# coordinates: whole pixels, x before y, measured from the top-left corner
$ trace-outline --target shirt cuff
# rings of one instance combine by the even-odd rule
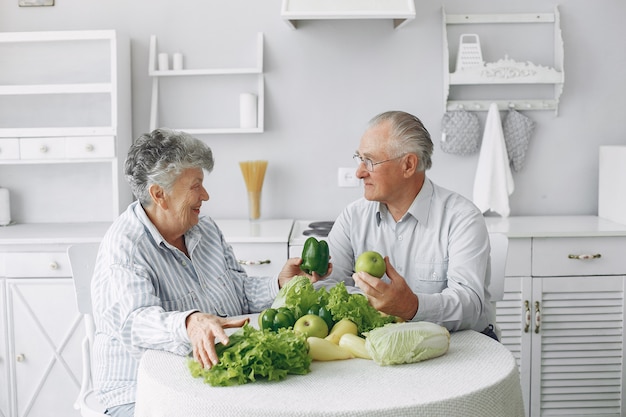
[[[421,293],[417,295],[419,301],[418,310],[417,312],[411,321],[427,321],[437,323],[441,320],[440,313],[442,308],[440,301],[440,294],[429,294]]]

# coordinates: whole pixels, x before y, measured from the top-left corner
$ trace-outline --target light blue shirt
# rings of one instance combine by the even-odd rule
[[[184,235],[190,257],[166,242],[147,216],[141,205],[135,201],[113,224],[104,237],[99,251],[92,283],[93,312],[96,328],[94,347],[94,384],[102,403],[108,407],[135,402],[137,370],[142,353],[147,349],[165,350],[181,355],[190,354],[191,348],[185,324],[186,317],[195,310],[222,316],[231,316],[256,312],[270,306],[278,291],[278,277],[249,278],[237,261],[230,245],[225,241],[221,231],[212,219],[204,217]]]
[[[331,285],[342,280],[349,286],[355,285],[352,276],[356,257],[366,251],[372,250],[390,258],[390,262],[418,297],[420,306],[412,321],[427,321],[440,324],[452,331],[466,329],[485,330],[492,316],[492,308],[487,287],[490,281],[490,255],[489,237],[484,217],[472,202],[458,194],[438,186],[427,180],[405,215],[396,223],[384,204],[360,199],[348,205],[338,217],[328,237],[333,272],[324,285]]]

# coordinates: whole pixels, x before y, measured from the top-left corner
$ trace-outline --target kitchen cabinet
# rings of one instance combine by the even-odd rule
[[[12,220],[21,223],[92,221],[111,221],[131,200],[131,193],[124,180],[118,158],[124,159],[131,139],[130,94],[130,45],[128,39],[113,30],[88,31],[0,32],[0,56],[12,65],[0,66],[0,176],[4,186],[13,194]],[[73,175],[74,181],[67,182],[68,175]],[[94,185],[98,187],[98,193],[92,193]],[[83,198],[88,192],[90,199]]]
[[[487,111],[491,103],[495,102],[500,110],[512,108],[519,110],[554,110],[557,114],[559,101],[564,85],[564,74],[563,65],[564,61],[563,42],[560,26],[560,15],[557,6],[552,13],[482,14],[449,14],[443,9],[444,104],[444,111],[463,109],[469,111]],[[499,28],[497,33],[487,32],[492,38],[503,31],[522,25],[518,36],[513,35],[527,44],[528,35],[531,25],[552,25],[553,66],[549,67],[536,64],[526,59],[522,62],[517,62],[506,55],[497,61],[488,63],[480,62],[474,65],[450,71],[450,38],[454,32],[452,27],[462,27],[465,35],[469,31],[473,36],[485,25]],[[509,54],[523,47],[508,45],[505,51]],[[504,91],[500,90],[495,95],[492,91],[493,86],[505,86]],[[460,40],[457,53],[463,55],[463,47]],[[541,86],[549,86],[552,90],[547,94]],[[469,44],[470,51],[477,46]],[[451,88],[455,88],[455,92],[451,94]],[[493,95],[494,99],[489,99],[488,95]],[[488,42],[493,39],[482,38]],[[450,99],[451,95],[459,99]],[[531,42],[534,48],[536,43]]]
[[[254,66],[246,67],[170,69],[162,69],[157,66],[159,52],[156,36],[151,36],[149,55],[149,75],[152,79],[152,91],[150,115],[150,130],[166,125],[174,129],[184,131],[192,135],[238,133],[260,133],[264,131],[264,80],[263,67],[264,39],[263,32],[258,32],[256,40],[256,62]],[[212,98],[211,103],[197,103],[208,109],[222,109],[228,103],[233,103],[232,94],[226,94],[223,102],[216,99],[217,91],[234,79],[241,80],[243,84],[250,77],[256,80],[255,91],[257,97],[256,110],[256,127],[228,126],[212,126],[211,123],[222,123],[219,117],[209,115],[197,126],[192,125],[193,121],[186,121],[187,125],[181,126],[181,121],[169,120],[164,121],[159,119],[159,110],[168,103],[189,102],[182,94],[185,90],[202,91],[201,96]],[[169,91],[168,100],[161,100],[160,96],[167,94],[162,91],[164,82],[175,83]],[[174,105],[162,114],[174,114],[176,110]],[[211,77],[218,85],[206,84],[200,81],[208,82]],[[194,82],[192,84],[184,84],[184,81]],[[171,99],[175,94],[179,99]],[[236,91],[241,94],[249,91]],[[195,96],[196,101],[200,98]]]
[[[216,222],[222,231],[227,242],[231,245],[240,264],[243,265],[248,275],[253,276],[273,276],[278,274],[282,269],[289,256],[289,238],[293,224],[293,220],[289,219],[261,220],[218,220]]]
[[[296,29],[298,21],[303,20],[361,19],[387,19],[392,20],[394,28],[398,29],[416,17],[414,0],[387,0],[381,1],[371,0],[282,0],[281,15],[290,28]]]
[[[79,224],[69,228],[62,224],[20,224],[0,229],[0,416],[5,417],[59,417],[80,416],[73,406],[79,391],[81,374],[81,344],[84,333],[84,326],[77,308],[69,261],[66,254],[67,248],[74,243],[100,241],[109,223]]]
[[[574,415],[579,416],[620,416],[626,412],[622,404],[626,394],[623,382],[624,329],[626,268],[626,226],[592,216],[545,217],[524,217],[488,220],[489,230],[506,233],[510,240],[506,271],[504,300],[497,303],[497,321],[502,330],[502,343],[512,351],[518,362],[528,416]]]

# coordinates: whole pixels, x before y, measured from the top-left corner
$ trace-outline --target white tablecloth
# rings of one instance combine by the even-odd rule
[[[162,351],[149,351],[145,353],[139,369],[135,417],[265,416],[278,417],[366,416],[491,417],[524,417],[524,408],[518,370],[512,354],[502,345],[483,335],[473,331],[452,333],[449,351],[443,356],[419,363],[382,367],[372,361],[360,359],[326,362],[312,362],[311,373],[302,376],[290,375],[283,381],[275,382],[260,381],[233,387],[212,387],[201,380],[192,378],[186,364],[186,358]]]

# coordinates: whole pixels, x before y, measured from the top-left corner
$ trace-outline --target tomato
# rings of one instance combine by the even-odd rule
[[[307,312],[307,314],[313,314],[321,317],[325,321],[328,326],[329,330],[333,327],[334,323],[333,316],[332,318],[332,314],[325,306],[313,305]]]
[[[281,307],[277,309],[270,308],[263,311],[259,316],[259,328],[264,329],[269,329],[276,332],[279,328],[286,328],[293,327],[295,321],[295,317],[292,311],[286,307]]]

